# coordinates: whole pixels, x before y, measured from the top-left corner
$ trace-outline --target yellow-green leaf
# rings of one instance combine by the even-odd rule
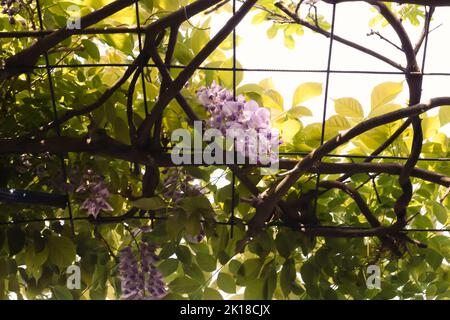
[[[441,126],[443,126],[450,122],[450,106],[442,106],[439,111],[439,118]]]
[[[263,106],[267,108],[273,108],[281,110],[283,110],[284,101],[282,96],[278,91],[271,89],[267,89],[264,96],[263,97]]]
[[[276,24],[272,24],[272,26],[267,29],[266,33],[268,38],[271,39],[275,38],[279,29],[277,25]]]
[[[65,237],[60,237],[52,236],[48,238],[48,260],[52,263],[60,268],[60,270],[70,265],[74,262],[76,255],[76,248],[70,239]]]
[[[294,93],[293,100],[293,106],[296,106],[306,101],[321,95],[322,93],[322,83],[308,82],[302,84],[298,86]]]
[[[288,109],[288,114],[293,117],[298,118],[304,116],[313,116],[313,114],[311,110],[306,107],[302,106],[294,106],[296,107],[292,107],[289,111]]]
[[[235,282],[232,276],[226,273],[222,272],[220,272],[217,279],[217,283],[220,289],[225,292],[228,293],[236,293],[236,287]]]
[[[360,103],[356,99],[352,98],[342,98],[334,100],[335,104],[335,110],[338,114],[346,117],[357,118],[363,118],[364,114],[363,109]]]
[[[132,202],[132,205],[138,208],[146,210],[156,210],[161,209],[166,207],[166,205],[162,199],[157,196],[153,197],[147,198],[142,198]]]
[[[403,88],[403,82],[386,82],[378,85],[373,89],[371,96],[371,110],[374,110],[382,106],[387,104],[393,100],[402,92]]]
[[[290,35],[285,34],[284,37],[284,44],[286,48],[290,49],[294,49],[295,47],[295,43],[294,38]]]
[[[258,24],[264,21],[268,14],[267,12],[263,11],[258,13],[252,18],[252,24]]]
[[[201,26],[200,28],[194,28],[191,35],[191,46],[195,54],[198,54],[203,47],[207,44],[210,38],[209,28],[208,30],[210,19],[207,19]]]
[[[328,137],[333,136],[337,134],[341,131],[349,129],[351,126],[349,122],[346,118],[339,115],[333,115],[326,121],[325,132],[325,136]]]
[[[392,103],[388,103],[375,109],[371,109],[373,110],[369,113],[369,118],[375,117],[378,116],[391,112],[401,109],[402,107],[401,105]]]
[[[276,124],[275,126],[282,131],[281,132],[282,140],[286,143],[290,143],[295,135],[302,127],[301,123],[298,120],[290,119],[280,124]]]

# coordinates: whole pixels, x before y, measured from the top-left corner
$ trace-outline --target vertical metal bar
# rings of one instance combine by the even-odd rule
[[[232,179],[231,183],[232,183],[231,205],[231,209],[230,224],[231,224],[230,233],[232,239],[234,235],[234,230],[235,208],[235,197],[236,179],[234,171],[232,171]],[[233,29],[232,34],[232,39],[233,55],[232,59],[233,79],[233,97],[236,98],[236,85],[237,87],[236,78],[237,80],[236,73],[237,73],[236,68],[236,29]],[[236,147],[235,138],[233,140],[233,152],[234,154],[233,161],[236,161],[237,159]],[[232,7],[233,17],[236,12],[236,0],[233,0]]]
[[[148,114],[148,108],[146,91],[145,82],[145,78],[144,73],[145,67],[142,71],[141,76],[144,103],[145,113],[146,117]],[[138,0],[135,4],[136,13],[137,25],[139,31],[141,28],[139,10],[139,3]],[[142,38],[140,30],[138,33],[139,51],[139,52],[142,56]]]
[[[323,145],[325,136],[326,124],[326,118],[328,102],[328,97],[331,68],[332,52],[334,37],[335,20],[336,12],[336,4],[333,4],[332,14],[332,18],[330,36],[328,56],[326,75],[325,87],[324,98],[324,102],[322,122],[322,128],[320,145]],[[314,213],[317,217],[317,211],[318,193],[320,178],[320,174],[317,174],[314,202]]]
[[[145,67],[144,67],[141,74],[142,90],[143,94],[144,106],[145,115],[148,116],[148,107],[146,90],[145,83],[145,74],[144,76]],[[135,4],[136,18],[137,26],[139,31],[140,29],[141,31],[140,17],[139,4],[138,0]],[[139,52],[142,56],[143,49],[142,42],[142,36],[140,31],[138,33]],[[153,230],[155,221],[153,212],[150,212],[151,223],[151,227]]]
[[[425,28],[426,34],[425,33],[424,51],[423,55],[421,72],[423,74],[425,69],[426,61],[427,50],[428,46],[429,34],[429,30],[432,16],[430,16],[430,17],[426,24]],[[430,11],[428,12],[431,12],[431,8],[429,8]],[[425,11],[427,7],[425,6]]]
[[[55,94],[53,82],[49,60],[47,52],[45,52],[44,55],[46,65],[46,69],[49,85],[50,93],[52,101],[52,105],[54,117],[54,120],[57,121],[58,117],[57,112],[57,108],[55,98]],[[67,201],[67,205],[72,233],[73,236],[75,236],[75,229],[74,225],[73,214],[69,194],[66,190]],[[63,154],[59,154],[61,165],[63,183],[67,183],[67,170],[64,157],[65,158]],[[36,0],[36,4],[38,15],[40,31],[44,30],[44,26],[42,16],[42,12],[39,0]],[[56,132],[58,137],[61,137],[61,133],[60,124],[58,123],[56,127]]]

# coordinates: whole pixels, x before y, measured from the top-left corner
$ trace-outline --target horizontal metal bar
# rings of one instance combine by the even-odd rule
[[[326,74],[328,71],[324,69],[287,69],[265,68],[236,68],[236,71],[242,72],[246,71],[251,72],[269,72],[292,73],[321,73]],[[81,68],[104,67],[128,67],[132,65],[132,63],[97,63],[95,64],[68,64],[50,65],[49,67],[53,69],[68,68]],[[360,70],[330,70],[329,73],[342,74],[365,74],[388,75],[404,75],[404,72],[390,71],[382,71]],[[233,68],[221,67],[204,67],[200,66],[197,70],[226,71],[233,72]],[[447,73],[443,72],[425,72],[419,74],[426,76],[450,76],[450,72]],[[166,67],[176,69],[183,69],[187,66],[181,65],[165,65]],[[46,65],[39,65],[32,67],[35,69],[45,69]],[[158,67],[154,64],[147,64],[146,67]]]
[[[77,29],[71,30],[72,35],[86,35],[109,34],[125,34],[134,33],[136,34],[141,33],[145,33],[145,29],[136,27],[107,27],[103,28],[99,28]],[[32,38],[39,38],[50,34],[59,30],[30,30],[28,31],[18,31],[0,32],[0,39],[7,38],[23,38],[27,37]]]
[[[16,225],[20,224],[35,223],[43,222],[64,221],[70,221],[70,218],[66,217],[57,218],[53,216],[52,218],[32,219],[21,220],[13,221],[1,222],[0,226]],[[369,227],[343,226],[314,226],[304,226],[301,228],[308,229],[349,229],[347,230],[356,229],[372,229]],[[450,228],[405,228],[400,231],[407,232],[450,232]],[[150,217],[133,216],[126,219],[124,221],[131,220],[167,220],[167,217],[160,217],[156,216]],[[93,219],[90,217],[74,217],[73,220],[84,221],[89,221]],[[231,226],[233,222],[218,221],[215,223],[222,225],[226,225]],[[270,223],[269,226],[283,226],[283,223]],[[122,223],[123,221],[112,221],[107,223],[109,224]],[[241,221],[242,224],[247,225],[246,221]],[[206,222],[205,220],[201,220],[201,222]]]

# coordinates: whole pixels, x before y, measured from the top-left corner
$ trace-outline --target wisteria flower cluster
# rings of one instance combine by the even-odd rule
[[[84,200],[80,208],[86,210],[87,210],[88,214],[93,216],[96,219],[100,211],[113,211],[113,209],[106,199],[111,195],[103,178],[95,173],[91,170],[88,170],[86,174],[83,175],[79,186],[76,190],[77,193],[88,193],[88,198]]]
[[[163,280],[162,274],[155,265],[159,260],[159,259],[155,253],[156,247],[142,242],[139,249],[140,257],[140,263],[139,265],[138,260],[133,253],[131,247],[126,247],[121,250],[119,256],[120,261],[119,266],[120,277],[121,279],[122,299],[127,300],[157,300],[161,299],[167,294],[166,285]]]
[[[263,157],[269,157],[271,161],[278,161],[278,158],[274,151],[282,142],[279,137],[279,130],[270,126],[270,113],[268,109],[259,106],[257,102],[253,100],[246,101],[245,97],[242,94],[234,98],[232,92],[213,82],[210,87],[202,87],[197,92],[197,96],[199,101],[211,115],[207,123],[211,128],[218,129],[224,136],[236,139],[236,150],[247,157],[258,156],[258,162]]]
[[[31,4],[33,0],[25,0],[27,1],[21,0],[2,0],[1,3],[2,9],[2,13],[8,15],[9,23],[12,25],[14,25],[16,21],[14,17],[17,14],[24,8],[26,4]]]
[[[31,173],[37,176],[42,178],[46,173],[46,163],[36,163],[36,160],[41,161],[50,160],[51,158],[50,154],[47,152],[38,157],[37,156],[33,156],[29,154],[22,154],[18,156],[17,163],[14,169],[20,174],[24,174]]]
[[[163,183],[164,188],[163,193],[164,197],[173,200],[174,204],[178,204],[184,197],[198,196],[204,193],[205,189],[198,185],[191,184],[193,177],[182,173],[179,169],[169,169],[169,170],[162,172],[166,174]]]

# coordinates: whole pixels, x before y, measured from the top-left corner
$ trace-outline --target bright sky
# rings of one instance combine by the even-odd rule
[[[305,36],[295,36],[296,44],[295,49],[287,49],[283,43],[283,33],[279,32],[275,39],[267,39],[266,30],[271,26],[271,22],[255,25],[251,24],[251,19],[257,12],[248,15],[237,29],[238,36],[242,38],[237,50],[237,60],[246,68],[326,70],[327,66],[329,39],[305,29]],[[372,49],[388,57],[405,65],[404,54],[393,46],[375,36],[367,36],[371,29],[367,21],[376,15],[366,3],[339,3],[336,11],[335,34]],[[332,98],[351,97],[358,99],[363,106],[367,116],[370,106],[370,97],[373,86],[386,81],[404,81],[404,76],[397,75],[348,74],[332,73],[330,77],[327,114],[327,118],[335,113]],[[450,8],[437,8],[430,29],[442,25],[430,34],[425,68],[425,72],[435,73],[450,72],[450,61],[446,47],[450,30],[450,22],[445,18],[450,16]],[[276,89],[284,96],[285,109],[290,108],[293,94],[297,86],[305,82],[321,82],[325,85],[326,73],[300,73],[245,71],[242,84],[249,83],[256,83],[268,77],[272,78]],[[331,70],[397,71],[396,69],[373,57],[334,41],[331,65]],[[423,100],[433,97],[450,95],[450,76],[429,75],[424,77]],[[324,95],[304,104],[313,111],[314,117],[307,122],[321,122],[324,99]],[[318,12],[331,23],[332,5],[318,3]],[[399,44],[398,38],[390,26],[377,29],[387,38]],[[222,27],[228,16],[223,15],[223,19],[217,18],[212,19],[212,36]],[[405,22],[405,27],[415,43],[421,31],[421,27],[414,27]],[[404,102],[408,99],[406,93],[398,98],[398,102]],[[450,136],[450,125],[441,128]],[[422,63],[423,51],[422,49],[417,60]],[[307,13],[306,6],[303,15]],[[303,123],[308,119],[302,118]]]

